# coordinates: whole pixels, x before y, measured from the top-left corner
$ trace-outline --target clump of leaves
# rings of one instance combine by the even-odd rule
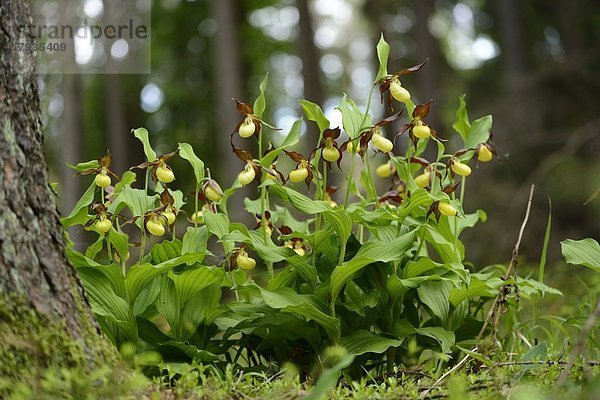
[[[490,115],[470,122],[462,96],[454,127],[462,142],[461,149],[451,152],[433,128],[423,121],[433,103],[416,106],[398,87],[397,78],[419,70],[424,64],[387,75],[388,46],[382,38],[379,44],[380,72],[372,90],[378,87],[391,105],[398,96],[408,111],[401,110],[373,125],[369,104],[364,111],[344,95],[338,108],[342,114],[342,126],[332,126],[319,106],[306,100],[299,101],[308,120],[316,122],[320,135],[308,158],[293,149],[299,141],[301,120],[295,123],[279,148],[269,141],[268,125],[263,120],[267,77],[260,86],[261,92],[253,106],[236,101],[237,110],[244,114],[231,135],[232,150],[245,165],[234,183],[223,191],[224,183],[215,181],[189,144],[182,143],[170,153],[158,157],[151,145],[146,128],[133,129],[133,133],[143,144],[146,160],[138,165],[145,177],[128,170],[115,186],[92,183],[63,223],[65,228],[80,225],[99,234],[83,253],[70,246],[66,252],[85,284],[94,313],[107,336],[118,346],[131,342],[140,351],[158,351],[166,361],[189,361],[264,370],[272,363],[293,361],[305,377],[329,346],[344,350],[342,369],[351,364],[377,373],[398,363],[408,363],[425,350],[446,354],[471,345],[483,323],[482,306],[505,285],[498,268],[467,268],[465,246],[459,238],[462,232],[487,218],[483,210],[464,210],[465,183],[474,157],[489,162],[491,119]],[[256,196],[244,200],[245,209],[259,220],[253,229],[229,219],[229,211],[239,187],[257,185]],[[394,145],[384,130],[403,115],[408,116],[402,131],[409,131],[410,141],[404,154],[394,153]],[[188,161],[194,173],[194,182],[183,182],[166,162],[177,156]],[[383,157],[386,167],[377,174],[390,183],[388,191],[378,191],[371,168],[374,157]],[[71,166],[77,170],[111,174],[107,159]],[[544,289],[525,280],[520,283],[522,297]],[[274,166],[283,153],[294,163],[284,174]],[[341,174],[345,183],[340,189],[326,185],[330,174]],[[422,158],[428,146],[438,151],[435,161]],[[251,140],[259,141],[257,157],[249,151]],[[239,148],[234,143],[235,132],[244,139]],[[176,185],[193,194],[191,203]],[[143,182],[143,189],[134,187],[137,180]],[[139,257],[129,257],[135,248]],[[357,375],[363,370],[351,366]]]

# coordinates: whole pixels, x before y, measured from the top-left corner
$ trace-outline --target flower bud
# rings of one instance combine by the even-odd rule
[[[289,177],[290,180],[295,183],[300,182],[304,180],[308,177],[308,169],[305,167],[300,167],[290,172]]]
[[[245,270],[250,270],[254,269],[256,265],[256,261],[253,258],[249,257],[247,253],[243,250],[241,250],[238,254],[236,260],[236,265]]]
[[[482,144],[479,148],[477,153],[478,159],[481,162],[489,162],[493,158],[493,154],[486,144]]]
[[[395,99],[400,102],[405,103],[409,101],[411,97],[409,91],[402,87],[398,79],[394,79],[391,83],[389,88],[390,92]]]
[[[249,117],[248,116],[240,126],[238,130],[238,133],[241,138],[248,138],[252,136],[255,132],[256,128],[254,121]]]
[[[457,210],[451,205],[448,203],[444,202],[440,202],[439,204],[438,202],[438,209],[441,214],[447,216],[454,216],[457,214]]]
[[[111,228],[112,227],[112,223],[109,219],[103,218],[102,218],[94,224],[97,231],[103,234],[107,233]]]
[[[327,147],[322,150],[322,155],[325,160],[330,162],[334,162],[338,160],[339,158],[339,154],[338,150],[334,147]]]
[[[245,186],[252,182],[255,178],[256,174],[255,171],[250,163],[246,164],[245,170],[238,174],[238,181],[240,185]]]
[[[384,137],[380,134],[378,133],[373,134],[373,135],[371,140],[374,146],[379,150],[385,153],[388,153],[392,151],[393,147],[393,143],[388,139]]]
[[[164,235],[165,231],[165,228],[161,220],[157,218],[150,218],[146,223],[146,230],[150,233],[155,236],[160,236]]]
[[[354,143],[350,141],[351,142],[348,142],[346,146],[346,150],[350,153],[354,153]]]
[[[110,186],[111,182],[111,178],[107,174],[105,170],[102,170],[101,173],[97,174],[95,177],[94,181],[97,186],[103,188]]]
[[[218,184],[213,180],[209,180],[204,186],[204,194],[207,199],[213,202],[218,202],[223,198],[223,194],[222,190]]]
[[[430,179],[431,175],[429,171],[427,169],[424,173],[416,177],[414,180],[417,186],[421,188],[425,188],[429,186],[430,184]]]
[[[160,182],[167,183],[168,183],[172,182],[175,178],[173,171],[165,164],[163,163],[157,167],[156,172],[156,176]]]
[[[201,210],[196,212],[195,212],[191,217],[192,222],[199,224],[203,224],[204,222],[203,215],[203,211]]]
[[[425,125],[417,125],[413,127],[412,131],[414,135],[418,138],[422,139],[426,139],[430,137],[431,135],[431,131],[429,127]]]
[[[469,176],[471,173],[471,168],[467,165],[459,161],[455,161],[452,165],[451,167],[454,172],[458,175],[465,176]]]
[[[396,169],[394,165],[390,162],[377,166],[376,171],[376,175],[381,178],[387,178],[389,177],[396,172]]]

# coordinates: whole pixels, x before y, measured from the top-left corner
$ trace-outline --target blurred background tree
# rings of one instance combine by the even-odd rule
[[[297,100],[302,97],[320,104],[335,127],[341,122],[336,107],[343,91],[363,108],[376,72],[375,45],[382,31],[392,46],[390,71],[414,65],[429,57],[428,65],[404,82],[419,103],[435,99],[430,123],[445,137],[452,137],[451,127],[460,94],[466,93],[471,119],[490,113],[494,116],[494,138],[503,157],[500,162],[482,166],[468,184],[478,189],[466,204],[467,209],[485,208],[489,221],[472,233],[469,259],[481,264],[507,260],[524,210],[529,184],[536,183],[537,190],[532,219],[523,247],[530,258],[539,256],[548,208],[547,196],[554,202],[550,260],[559,259],[558,241],[565,238],[600,237],[600,200],[582,205],[600,185],[600,103],[596,97],[600,86],[598,67],[600,60],[600,3],[595,1],[441,0],[153,0],[152,5],[152,73],[148,75],[50,75],[40,77],[49,159],[54,179],[61,183],[61,212],[66,213],[81,193],[81,179],[73,179],[63,163],[98,158],[109,147],[115,159],[117,173],[142,161],[141,146],[133,141],[129,129],[145,125],[160,154],[175,149],[179,141],[191,142],[216,177],[228,186],[243,165],[230,154],[228,138],[240,118],[230,98],[252,103],[264,73],[269,72],[267,120],[286,133],[301,113]],[[304,152],[308,152],[316,136],[314,128],[304,125]],[[173,164],[184,192],[186,179],[184,165]],[[123,4],[105,2],[103,13]],[[374,107],[375,119],[384,115],[382,107]],[[104,0],[82,0],[82,13],[87,3]]]

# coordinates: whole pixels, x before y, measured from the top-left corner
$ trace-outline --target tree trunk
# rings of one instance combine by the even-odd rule
[[[43,153],[43,142],[39,100],[33,53],[25,46],[20,51],[17,42],[31,42],[28,30],[23,28],[31,24],[29,6],[25,0],[3,0],[0,8],[0,159],[0,376],[19,381],[26,380],[33,384],[46,367],[70,367],[82,370],[104,362],[111,357],[110,347],[99,333],[76,273],[64,255],[64,238],[58,217],[54,196],[48,184],[48,172]]]

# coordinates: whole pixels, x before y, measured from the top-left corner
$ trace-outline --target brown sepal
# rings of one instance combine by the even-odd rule
[[[174,199],[167,188],[166,187],[160,195],[160,200],[162,205],[168,205],[173,206],[174,204]]]
[[[409,68],[403,69],[395,73],[394,76],[400,76],[408,74],[419,71],[428,61],[429,59],[428,57],[424,62],[415,66]]]
[[[249,105],[241,102],[233,98],[231,99],[234,100],[236,104],[236,109],[241,113],[246,116],[250,116],[254,114],[252,106]]]
[[[426,117],[429,113],[432,102],[432,100],[430,100],[430,101],[424,104],[418,105],[414,109],[412,114],[413,118],[418,118],[422,119]]]
[[[455,192],[461,181],[458,181],[458,182],[448,186],[442,189],[443,192],[449,195],[454,192]]]

